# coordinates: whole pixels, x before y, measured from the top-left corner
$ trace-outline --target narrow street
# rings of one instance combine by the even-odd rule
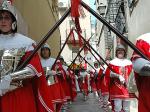
[[[93,93],[90,93],[89,96],[88,100],[86,101],[83,100],[83,97],[81,93],[79,93],[75,101],[76,102],[74,102],[68,106],[68,108],[66,112],[104,112],[102,108],[101,109],[98,102],[98,98],[93,95]],[[138,100],[134,99],[132,100],[131,101],[130,111],[132,112],[138,112],[137,107],[137,101]],[[111,112],[111,109],[109,109],[109,112]]]
[[[80,92],[77,97],[76,101],[69,105],[69,110],[66,112],[103,112],[103,111],[99,106],[98,99],[92,94],[93,93],[89,94],[89,97],[87,101],[84,101],[83,98],[82,94]]]
[[[150,27],[150,0],[41,0],[0,0],[0,112],[150,112],[150,88]]]

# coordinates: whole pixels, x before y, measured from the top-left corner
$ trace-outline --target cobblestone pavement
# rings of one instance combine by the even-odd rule
[[[80,93],[79,93],[75,102],[74,102],[70,105],[69,106],[69,110],[66,112],[103,112],[103,111],[99,106],[98,100],[97,97],[92,94],[93,93],[90,94],[88,99],[86,100],[88,101],[84,101],[83,99],[83,95]]]
[[[90,95],[89,93],[89,97],[86,102],[85,100],[84,102],[83,97],[84,96],[80,93],[79,92],[77,98],[71,105],[70,103],[66,112],[105,112],[101,109],[103,108],[100,108],[98,100],[98,98],[91,93]],[[130,109],[131,112],[138,112],[137,107],[137,100],[133,99],[135,100],[131,100],[131,104]],[[111,109],[109,109],[109,112],[111,112]]]

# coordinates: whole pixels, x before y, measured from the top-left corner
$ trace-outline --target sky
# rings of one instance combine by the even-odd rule
[[[90,5],[92,9],[96,10],[96,5],[93,4],[95,4],[95,0],[90,0]],[[96,22],[96,18],[92,16],[91,19],[92,23],[95,24]]]

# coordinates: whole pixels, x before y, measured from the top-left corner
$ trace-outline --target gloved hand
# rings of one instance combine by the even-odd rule
[[[114,78],[112,77],[116,78],[119,78],[120,74],[118,74],[114,72],[111,71],[110,73],[110,77]]]
[[[95,75],[98,76],[98,72],[95,72]]]
[[[1,88],[0,91],[0,96],[4,95],[3,94]]]
[[[143,76],[150,76],[150,63],[146,63],[142,68],[143,69],[141,69],[139,74]]]
[[[55,70],[54,72],[52,69],[52,74],[55,75],[57,74]]]
[[[5,77],[1,79],[0,85],[0,89],[9,89],[10,88],[10,84],[12,80],[11,76],[9,75],[5,75],[7,76],[3,76]]]
[[[123,76],[122,75],[118,75],[120,76],[118,77],[121,83],[124,84],[125,84],[125,80]]]
[[[66,70],[66,75],[69,76],[69,72],[67,71]]]
[[[78,77],[79,76],[75,75],[75,78],[78,79]]]
[[[0,86],[0,95],[3,95],[6,91],[10,89],[10,84],[12,80],[12,79],[10,75],[5,75],[7,76],[3,76],[5,77],[1,79]]]
[[[48,71],[48,73],[46,74],[51,75],[56,75],[57,74],[56,71],[52,70],[53,71]]]
[[[55,75],[61,76],[62,76],[62,75],[61,71],[59,71],[55,73],[57,74]]]

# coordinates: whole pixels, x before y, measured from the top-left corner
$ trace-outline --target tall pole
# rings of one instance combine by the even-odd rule
[[[53,64],[51,69],[53,69],[53,68],[60,56],[63,50],[69,39],[73,30],[74,29],[72,29],[67,38],[64,44],[63,45],[63,46],[58,54],[56,59],[54,63],[55,64]]]
[[[103,65],[101,63],[93,53],[91,50],[89,50],[90,52],[98,62],[103,68],[104,69],[105,69]]]
[[[16,69],[19,70],[25,67],[37,52],[41,47],[42,45],[46,43],[46,42],[49,38],[59,26],[66,18],[70,13],[71,9],[70,7],[60,19],[50,30],[39,43],[38,43],[36,47],[29,57]]]
[[[74,63],[77,58],[82,51],[83,49],[86,45],[84,45],[81,50],[80,50],[75,58],[70,65]],[[93,34],[88,40],[87,42],[91,41],[90,40],[93,36]],[[75,31],[77,32],[76,29]]]
[[[100,58],[108,67],[111,71],[114,71],[109,65],[98,53],[86,40],[81,36],[81,37],[87,46],[88,45]]]
[[[84,58],[80,55],[80,56],[87,64],[88,62],[88,66],[89,64],[96,72],[96,70],[85,58],[84,56]]]
[[[88,40],[87,42],[85,38],[84,40],[84,36],[83,38],[81,34],[80,36],[83,40],[85,44],[86,45],[90,47],[100,58],[108,67],[112,72],[113,70],[109,65],[98,53],[88,42]]]
[[[74,64],[77,58],[83,50],[85,46],[85,44],[79,51],[74,59],[70,65]]]

